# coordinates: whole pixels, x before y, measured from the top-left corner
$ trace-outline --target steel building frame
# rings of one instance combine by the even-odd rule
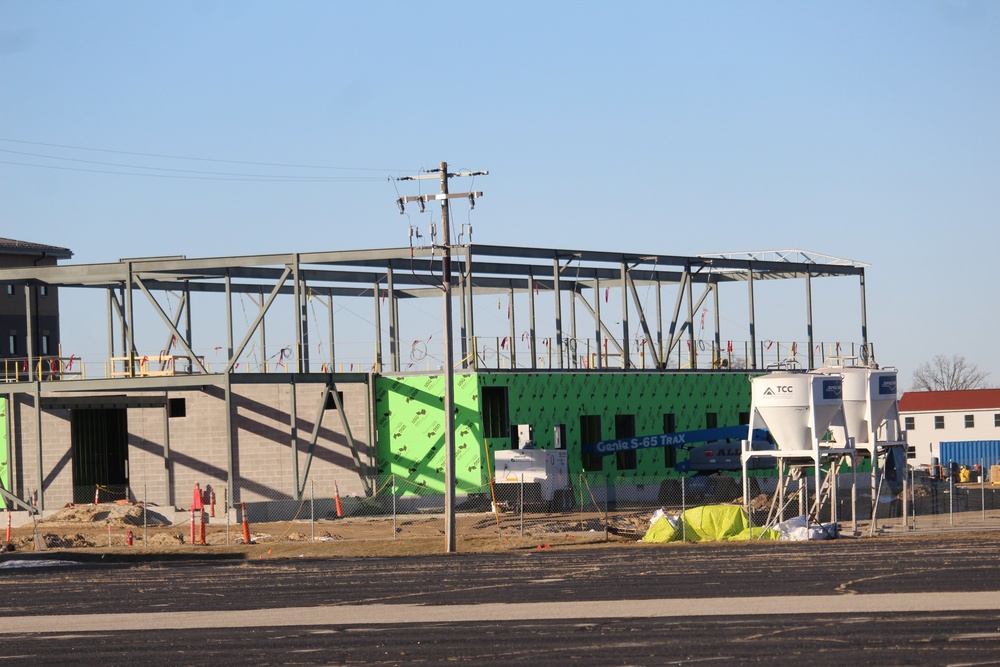
[[[105,290],[108,361],[123,360],[123,368],[107,377],[87,378],[67,372],[64,359],[42,359],[29,344],[24,373],[8,379],[7,395],[31,394],[35,405],[66,407],[87,400],[58,394],[82,392],[97,397],[114,393],[183,390],[215,385],[224,388],[228,415],[232,383],[322,382],[335,398],[337,383],[362,382],[372,386],[372,374],[404,372],[401,354],[404,339],[398,305],[406,300],[441,296],[441,246],[187,259],[179,256],[124,259],[110,263],[0,269],[0,282],[22,286],[26,293],[40,284],[59,289],[63,308],[76,288]],[[519,370],[535,370],[538,357],[537,299],[544,293],[551,301],[554,369],[579,370],[579,354],[569,352],[577,337],[577,303],[592,317],[595,346],[613,348],[620,362],[611,369],[598,353],[586,370],[640,370],[644,368],[630,353],[629,336],[643,332],[655,369],[666,369],[668,356],[686,343],[693,350],[695,314],[709,298],[715,305],[713,363],[720,346],[719,287],[727,283],[746,283],[750,338],[748,368],[757,369],[754,288],[758,281],[801,279],[806,282],[806,327],[809,339],[809,367],[814,367],[811,280],[826,277],[857,276],[861,292],[860,332],[862,348],[868,348],[864,264],[797,250],[686,256],[469,244],[452,246],[453,299],[458,301],[460,350],[452,365],[479,370],[474,298],[489,294],[526,297],[530,335],[517,341],[513,313],[505,337],[509,339],[511,371],[517,369],[515,343],[527,344],[532,362]],[[374,308],[372,365],[364,372],[335,372],[334,299],[370,300]],[[292,298],[291,324],[296,346],[283,372],[236,372],[252,338],[259,335],[262,352],[267,349],[264,324],[279,298]],[[224,295],[226,351],[222,370],[208,368],[193,342],[192,294]],[[318,367],[310,359],[310,332],[307,308],[311,298],[327,306],[331,361]],[[151,326],[138,314],[137,299],[153,310],[161,323],[168,358],[141,358],[136,345],[136,330]],[[241,335],[233,323],[234,295],[250,295],[259,309]],[[601,310],[601,291],[615,291],[620,307],[612,329]],[[678,290],[666,326],[661,293],[669,285]],[[655,313],[648,313],[638,295],[638,287],[655,288]],[[164,293],[182,295],[175,313],[163,304]],[[41,433],[41,412],[36,410],[36,433]],[[32,319],[31,300],[27,298],[29,335]],[[570,306],[569,327],[564,320],[563,305]],[[232,472],[232,429],[230,424],[229,460]],[[388,317],[387,336],[381,321],[384,310]],[[697,357],[691,357],[690,368],[698,369]],[[369,418],[369,443],[375,434]],[[41,435],[36,444],[41,462]]]

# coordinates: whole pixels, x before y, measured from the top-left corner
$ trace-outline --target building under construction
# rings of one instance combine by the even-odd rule
[[[680,474],[686,451],[663,447],[599,457],[584,453],[581,445],[602,440],[749,423],[751,375],[774,365],[817,368],[830,356],[862,355],[869,348],[865,309],[865,264],[799,251],[683,256],[464,244],[448,246],[450,280],[445,283],[441,246],[208,258],[164,257],[125,259],[112,263],[14,266],[0,270],[0,284],[22,305],[27,348],[5,359],[0,480],[9,506],[48,509],[126,494],[165,506],[186,507],[195,483],[221,491],[227,502],[279,503],[302,499],[313,485],[360,497],[371,496],[390,475],[396,495],[442,493],[447,435],[453,436],[457,492],[480,490],[489,476],[490,452],[525,445],[566,449],[570,472],[602,471],[637,487]],[[38,347],[36,297],[42,291],[59,297],[63,313],[75,302],[93,304],[62,324],[62,338],[82,330],[107,341],[102,353]],[[814,332],[813,282],[837,278],[837,320],[858,333],[852,342]],[[802,300],[783,304],[781,318],[793,313],[794,324],[764,340],[755,334],[780,314],[756,307],[754,296],[795,280]],[[444,372],[453,367],[454,433],[444,417]],[[452,331],[442,325],[443,300],[456,312]]]

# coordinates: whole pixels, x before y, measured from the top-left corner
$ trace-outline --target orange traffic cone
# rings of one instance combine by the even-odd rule
[[[247,518],[246,507],[245,502],[241,502],[242,512],[242,519],[243,539],[245,544],[251,544],[249,525]]]

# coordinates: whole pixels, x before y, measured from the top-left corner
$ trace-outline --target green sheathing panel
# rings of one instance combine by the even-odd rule
[[[634,415],[636,436],[664,433],[664,414],[674,413],[677,431],[704,429],[708,413],[715,413],[718,427],[739,424],[741,413],[749,413],[751,396],[748,373],[629,373],[592,371],[584,373],[517,373],[455,374],[456,479],[459,492],[485,492],[489,474],[482,464],[484,443],[479,396],[481,386],[505,386],[508,390],[510,424],[532,424],[537,447],[552,448],[554,425],[565,425],[570,474],[582,472],[580,416],[593,414],[601,418],[602,439],[615,439],[615,415]],[[376,398],[379,472],[398,475],[401,492],[443,492],[444,451],[443,404],[443,376],[377,377]],[[663,449],[636,451],[636,468],[618,471],[616,456],[603,457],[601,470],[626,483],[644,484],[678,474],[666,465]],[[489,438],[490,450],[511,448],[511,438]],[[686,453],[677,451],[677,462],[685,460]]]
[[[379,474],[395,474],[398,493],[444,493],[444,446],[443,375],[392,378],[376,378],[376,403]],[[454,384],[456,465],[455,472],[457,489],[461,492],[481,492],[485,477],[481,470],[482,430],[478,399],[478,385],[475,374],[455,374]]]
[[[737,373],[588,373],[491,374],[479,376],[482,386],[508,386],[511,423],[533,424],[536,446],[547,448],[553,447],[553,426],[565,424],[570,475],[582,472],[580,416],[595,415],[601,418],[601,440],[616,439],[615,427],[616,415],[634,415],[636,436],[664,433],[664,414],[675,414],[676,431],[704,429],[708,413],[715,413],[718,427],[736,425],[749,414],[751,397],[749,374]],[[618,470],[616,456],[603,456],[601,472],[609,473],[625,483],[647,483],[677,474],[666,465],[664,449],[636,451],[635,469]],[[489,443],[495,449],[510,448],[510,440]],[[686,459],[686,453],[678,449],[677,462]]]

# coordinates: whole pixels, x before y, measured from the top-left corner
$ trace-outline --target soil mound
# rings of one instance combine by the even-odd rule
[[[115,527],[138,526],[144,526],[143,506],[136,504],[103,503],[96,505],[70,505],[60,510],[54,514],[38,522],[43,524],[66,523],[96,523]],[[171,525],[172,522],[163,515],[149,507],[145,507],[145,525],[152,526],[160,526]]]

